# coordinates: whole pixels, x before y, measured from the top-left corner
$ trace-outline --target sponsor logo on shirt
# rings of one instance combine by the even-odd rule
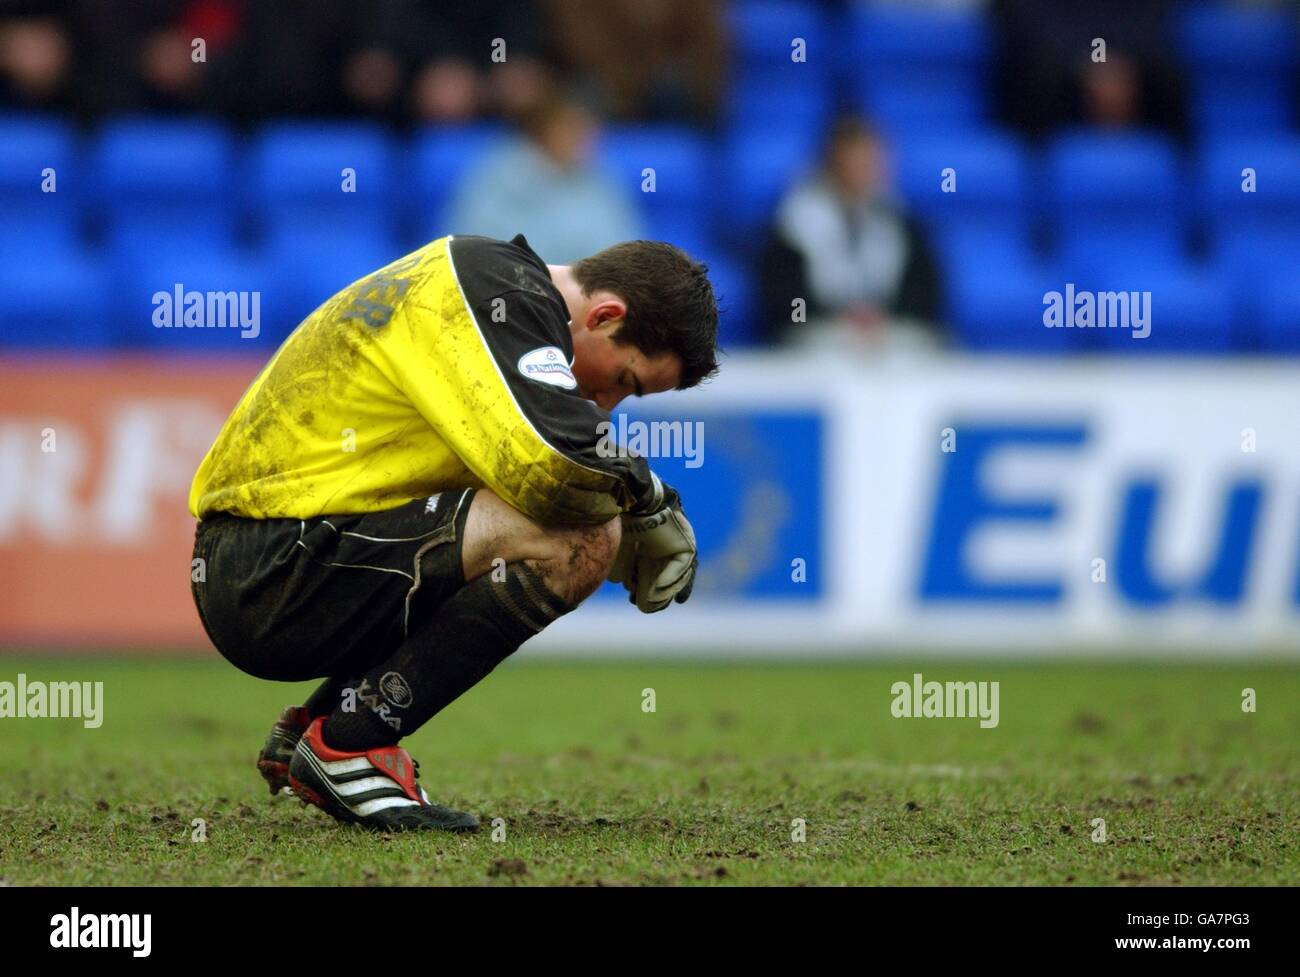
[[[566,389],[576,389],[577,384],[563,353],[558,347],[548,346],[529,351],[519,358],[518,365],[519,372],[527,378]]]

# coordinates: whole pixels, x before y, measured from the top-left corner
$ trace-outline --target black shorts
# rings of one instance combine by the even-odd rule
[[[461,555],[465,523],[474,489],[457,489],[381,512],[309,519],[251,519],[216,513],[202,519],[196,530],[194,556],[204,572],[192,574],[192,593],[206,632],[223,657],[242,670],[258,678],[291,681],[362,674],[387,658],[465,583]]]

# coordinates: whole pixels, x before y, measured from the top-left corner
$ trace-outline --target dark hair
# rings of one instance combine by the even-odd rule
[[[519,127],[533,140],[539,140],[552,125],[568,116],[579,116],[594,122],[594,117],[585,103],[561,93],[551,93],[542,96],[534,103],[523,110],[518,117]]]
[[[706,266],[690,258],[684,251],[666,242],[638,240],[619,243],[575,263],[571,272],[586,295],[598,290],[612,291],[627,303],[625,320],[612,339],[621,345],[633,345],[650,357],[669,351],[678,354],[683,364],[678,389],[690,388],[716,373],[718,309]]]
[[[832,152],[845,143],[857,141],[879,142],[880,136],[876,129],[863,117],[847,113],[837,118],[828,132],[825,143],[825,152]]]

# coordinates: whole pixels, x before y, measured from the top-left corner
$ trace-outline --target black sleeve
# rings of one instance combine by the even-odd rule
[[[797,297],[804,300],[805,320],[820,313],[811,296],[804,255],[792,247],[774,229],[768,234],[760,260],[760,278],[762,325],[762,339],[770,345],[775,345],[788,341],[801,324],[792,320],[793,302]]]
[[[913,222],[909,221],[905,225],[908,241],[908,256],[901,285],[892,310],[894,314],[920,320],[931,325],[936,332],[940,329],[939,321],[942,308],[942,291],[940,271],[925,236]]]
[[[546,267],[520,237],[508,243],[485,238],[457,237],[452,241],[456,270],[470,307],[498,369],[525,420],[553,450],[578,468],[600,475],[621,511],[640,513],[653,511],[663,505],[664,489],[645,459],[621,449],[612,435],[611,415],[580,395],[571,368],[573,353],[566,306]]]

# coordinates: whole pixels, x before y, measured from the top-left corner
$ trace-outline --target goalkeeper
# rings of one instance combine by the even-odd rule
[[[689,597],[696,566],[695,539],[676,492],[659,481],[644,460],[603,446],[599,427],[624,397],[692,387],[716,372],[717,306],[704,267],[670,244],[642,241],[618,244],[569,266],[547,266],[519,236],[510,241],[458,236],[439,239],[342,290],[310,315],[281,346],[235,407],[193,479],[189,510],[198,519],[194,555],[206,569],[192,591],[205,630],[225,659],[254,677],[280,681],[325,680],[303,705],[284,709],[257,762],[274,795],[284,787],[338,819],[382,830],[421,828],[474,830],[476,818],[429,801],[401,740],[474,685],[529,638],[578,605],[607,578],[622,582],[640,611],[652,613]]]

